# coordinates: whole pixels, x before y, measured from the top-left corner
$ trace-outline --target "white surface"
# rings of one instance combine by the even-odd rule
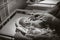
[[[54,7],[56,5],[52,5],[42,4],[34,4],[30,5],[27,6],[31,6],[40,7]]]
[[[16,30],[15,21],[20,17],[28,17],[30,15],[26,15],[17,13],[5,26],[0,30],[0,34],[8,35],[13,36],[14,36],[16,32],[14,31]]]
[[[30,6],[35,6],[46,7],[53,7],[60,1],[42,1],[37,4],[27,5]]]
[[[41,3],[52,4],[57,4],[59,2],[57,1],[40,1],[42,2],[38,2]]]

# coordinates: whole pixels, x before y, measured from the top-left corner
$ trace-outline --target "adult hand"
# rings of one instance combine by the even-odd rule
[[[36,36],[32,34],[26,34],[26,37],[30,38],[34,38]]]
[[[16,40],[18,39],[19,40],[32,40],[32,39],[27,37],[20,32],[16,32],[16,34],[14,36]]]

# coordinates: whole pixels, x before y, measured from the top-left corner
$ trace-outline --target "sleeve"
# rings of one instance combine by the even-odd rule
[[[48,12],[51,14],[55,16],[55,18],[58,13],[60,9],[60,2],[58,2],[55,7],[54,7]]]
[[[59,9],[58,6],[56,6],[52,8],[49,12],[51,14],[55,16],[58,12]]]

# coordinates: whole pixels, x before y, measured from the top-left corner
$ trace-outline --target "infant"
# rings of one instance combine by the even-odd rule
[[[29,18],[20,18],[22,19],[18,20],[19,21],[19,25],[21,25],[17,28],[21,31],[22,31],[27,34],[34,34],[32,35],[43,34],[47,32],[47,31],[44,30],[46,29],[41,29],[42,25],[41,27],[41,23],[44,21],[40,20],[36,20],[34,21]]]

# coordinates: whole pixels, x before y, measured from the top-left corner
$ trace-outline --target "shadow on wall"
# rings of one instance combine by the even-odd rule
[[[28,0],[15,0],[11,1],[8,5],[8,9],[11,14],[15,9],[20,8],[25,8],[26,4],[26,1]]]
[[[18,7],[21,8],[25,8],[27,5],[26,1],[28,0],[17,0],[19,1],[16,0],[17,4]]]

